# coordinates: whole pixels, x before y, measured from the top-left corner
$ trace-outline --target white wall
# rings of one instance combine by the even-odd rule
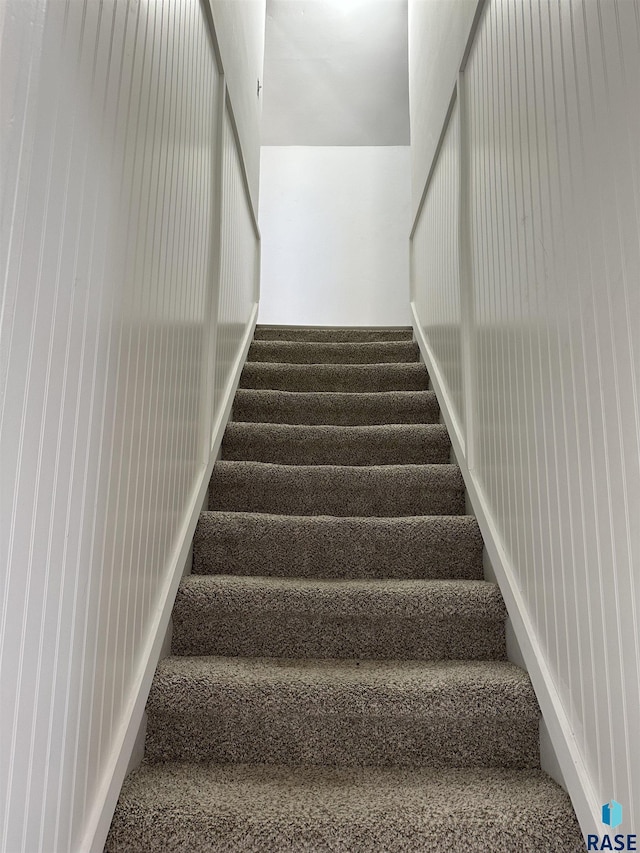
[[[0,641],[0,849],[12,853],[100,851],[134,739],[212,461],[212,454],[255,318],[259,242],[238,146],[204,8],[197,0],[168,3],[75,3],[11,0],[2,4],[1,251],[3,282],[0,316]],[[255,130],[244,138],[256,161],[258,142]]]
[[[263,240],[260,323],[349,325],[408,323],[408,234],[410,201],[407,48],[407,0],[268,0],[265,57],[265,94],[263,126],[262,171],[260,218]]]
[[[266,0],[206,0],[211,8],[222,62],[236,120],[253,202],[257,209],[259,185],[259,150],[255,140],[260,138],[260,125],[262,109],[262,92],[258,94],[258,81],[263,82],[266,5]]]
[[[640,100],[640,32],[637,2],[559,4],[520,0],[487,0],[415,231],[412,246],[412,291],[416,328],[445,413],[494,566],[570,792],[584,832],[603,832],[599,806],[613,797],[625,806],[623,832],[637,832],[640,819],[640,434],[640,287]],[[434,240],[436,224],[446,219],[456,239]],[[433,75],[411,65],[412,92]],[[450,88],[430,97],[433,105],[449,102],[454,84]],[[429,29],[429,4],[425,4],[421,27]],[[433,116],[422,115],[424,125],[441,117],[440,105]],[[434,27],[441,11],[434,6]]]
[[[260,219],[263,241],[260,314],[260,323],[327,325],[405,325],[410,322],[408,280],[409,186],[409,147],[262,147]]]
[[[262,131],[262,140],[264,145],[356,145],[409,145],[409,133],[407,41],[407,0],[268,0],[267,11],[264,105]]]
[[[409,0],[408,15],[410,124],[411,128],[412,162],[412,214],[415,216],[422,192],[433,158],[463,54],[478,5],[478,0]]]

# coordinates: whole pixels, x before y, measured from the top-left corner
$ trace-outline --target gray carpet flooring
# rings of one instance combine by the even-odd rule
[[[196,529],[193,546],[193,574],[224,574],[311,578],[478,579],[482,578],[482,540],[475,518],[467,516],[366,517],[358,518],[323,516],[290,516],[255,513],[209,511],[201,515]]]
[[[435,393],[431,391],[328,392],[312,392],[248,389],[239,389],[236,394],[233,411],[235,422],[254,422],[270,424],[352,426],[402,424],[430,424],[438,421],[439,409]]]
[[[455,515],[465,513],[464,484],[458,467],[450,464],[432,465],[387,465],[365,466],[325,465],[280,465],[256,462],[223,460],[215,466],[209,489],[209,508],[219,510],[295,515],[369,516]]]
[[[428,386],[428,376],[424,365],[417,363],[393,363],[384,365],[352,363],[344,364],[325,363],[313,364],[254,362],[246,363],[241,375],[240,388],[288,391],[305,391],[356,392],[361,393],[381,391],[425,391]]]
[[[192,576],[181,585],[173,614],[173,653],[180,655],[274,656],[293,658],[361,658],[370,659],[401,658],[477,660],[501,659],[505,656],[503,603],[496,585],[482,581],[438,580],[340,580],[227,576],[223,575]]]
[[[270,423],[237,422],[229,424],[226,430],[223,445],[224,460],[243,460],[288,465],[310,465],[370,466],[375,465],[444,463],[449,461],[451,446],[446,427],[440,424],[404,424],[355,426],[274,424]]]
[[[506,660],[504,604],[498,586],[483,579],[481,536],[475,519],[465,514],[464,484],[458,467],[450,463],[450,443],[409,329],[257,328],[209,489],[209,510],[201,514],[193,544],[193,572],[181,581],[173,613],[172,654],[160,662],[150,690],[144,763],[125,780],[107,842],[107,853],[147,853],[151,851],[285,853],[417,851],[574,853],[585,847],[567,794],[539,769],[539,708],[527,673]]]
[[[255,329],[254,341],[272,340],[283,341],[303,341],[329,343],[334,342],[338,343],[349,342],[357,343],[391,341],[413,341],[413,329],[405,328],[361,327],[357,328],[337,327],[333,328],[313,327],[276,327],[260,326]]]
[[[419,350],[417,344],[411,341],[353,342],[315,342],[281,341],[254,341],[250,346],[248,354],[248,362],[267,362],[297,364],[355,364],[404,363],[419,362]]]

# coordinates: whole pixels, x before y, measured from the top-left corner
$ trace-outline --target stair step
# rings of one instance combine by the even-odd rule
[[[258,325],[255,331],[254,340],[273,340],[323,342],[371,342],[391,340],[413,340],[413,329],[409,327],[360,327],[352,328],[330,327],[266,327]]]
[[[144,766],[127,777],[106,845],[106,853],[140,853],[144,851],[172,851],[176,853],[406,853],[499,853],[581,853],[585,846],[568,795],[541,770],[474,769],[305,768],[273,765],[222,766],[213,764],[170,763]]]
[[[585,846],[568,795],[539,769],[539,708],[527,673],[506,660],[505,606],[497,585],[483,580],[483,543],[476,519],[465,514],[464,484],[458,466],[449,464],[450,442],[410,328],[258,327],[252,343],[209,489],[209,508],[200,516],[193,542],[193,574],[182,578],[173,611],[172,656],[159,662],[148,698],[145,762],[125,780],[104,853],[162,850],[184,853],[377,853],[518,851],[522,853],[579,853]]]
[[[253,341],[249,347],[248,362],[264,362],[310,364],[378,364],[387,363],[418,362],[420,353],[417,343],[410,341],[354,342],[265,341]]]
[[[234,400],[233,409],[233,419],[237,422],[260,422],[348,426],[353,425],[386,425],[400,423],[430,424],[438,422],[440,411],[434,391],[380,391],[369,393],[329,392],[298,392],[273,390],[239,389]]]
[[[429,766],[539,767],[538,708],[528,675],[510,662],[442,661],[296,660],[272,658],[170,657],[159,662],[147,703],[146,759],[151,762],[177,760],[295,764]]]
[[[194,536],[193,572],[201,574],[224,574],[285,577],[316,578],[481,579],[483,542],[476,519],[471,516],[428,516],[385,518],[349,518],[279,515],[252,513],[210,511],[201,514]]]
[[[295,515],[368,516],[457,515],[465,513],[464,483],[458,466],[448,464],[424,465],[350,466],[324,465],[278,465],[256,462],[220,461],[214,467],[209,489],[209,509],[217,510]]]
[[[304,425],[289,425],[265,423],[235,422],[227,426],[222,445],[222,458],[226,460],[244,460],[289,465],[369,465],[449,463],[451,444],[446,427],[440,424],[418,425],[411,424],[366,426]]]
[[[249,362],[244,365],[240,380],[240,387],[288,391],[368,392],[401,390],[418,391],[428,390],[428,373],[423,363],[404,363],[379,365],[357,364],[287,364],[256,362]]]
[[[332,580],[192,575],[182,579],[173,613],[173,654],[305,658],[323,658],[505,660],[505,607],[497,585],[482,581],[364,580]]]

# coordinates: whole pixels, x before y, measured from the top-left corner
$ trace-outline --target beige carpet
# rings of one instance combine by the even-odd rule
[[[210,487],[208,512],[202,514],[194,540],[193,574],[182,581],[175,604],[172,655],[159,664],[149,696],[145,763],[125,781],[106,846],[107,851],[210,853],[450,851],[457,853],[576,853],[584,847],[568,796],[539,769],[537,702],[526,672],[505,660],[505,608],[498,587],[482,578],[482,543],[476,520],[465,514],[464,485],[458,467],[449,463],[450,443],[409,329],[257,329]]]

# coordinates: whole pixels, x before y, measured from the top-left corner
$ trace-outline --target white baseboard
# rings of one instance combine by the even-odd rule
[[[120,791],[135,749],[140,740],[139,736],[148,695],[156,668],[161,655],[178,587],[188,560],[194,533],[206,495],[213,467],[217,459],[225,428],[231,414],[232,404],[256,325],[258,308],[255,304],[223,398],[223,403],[215,419],[211,455],[193,491],[174,553],[170,559],[165,581],[154,621],[149,631],[147,644],[141,658],[143,662],[140,668],[129,698],[129,704],[99,789],[79,849],[79,853],[102,853]]]
[[[550,775],[558,776],[570,795],[583,834],[599,832],[600,809],[592,780],[572,731],[572,726],[559,695],[548,664],[530,618],[500,534],[476,475],[466,464],[464,445],[457,421],[452,414],[449,396],[433,353],[420,324],[414,303],[411,302],[414,334],[430,376],[465,484],[471,506],[476,517],[483,537],[487,555],[502,593],[518,648],[530,677],[541,709],[543,720],[541,744],[541,756]]]

